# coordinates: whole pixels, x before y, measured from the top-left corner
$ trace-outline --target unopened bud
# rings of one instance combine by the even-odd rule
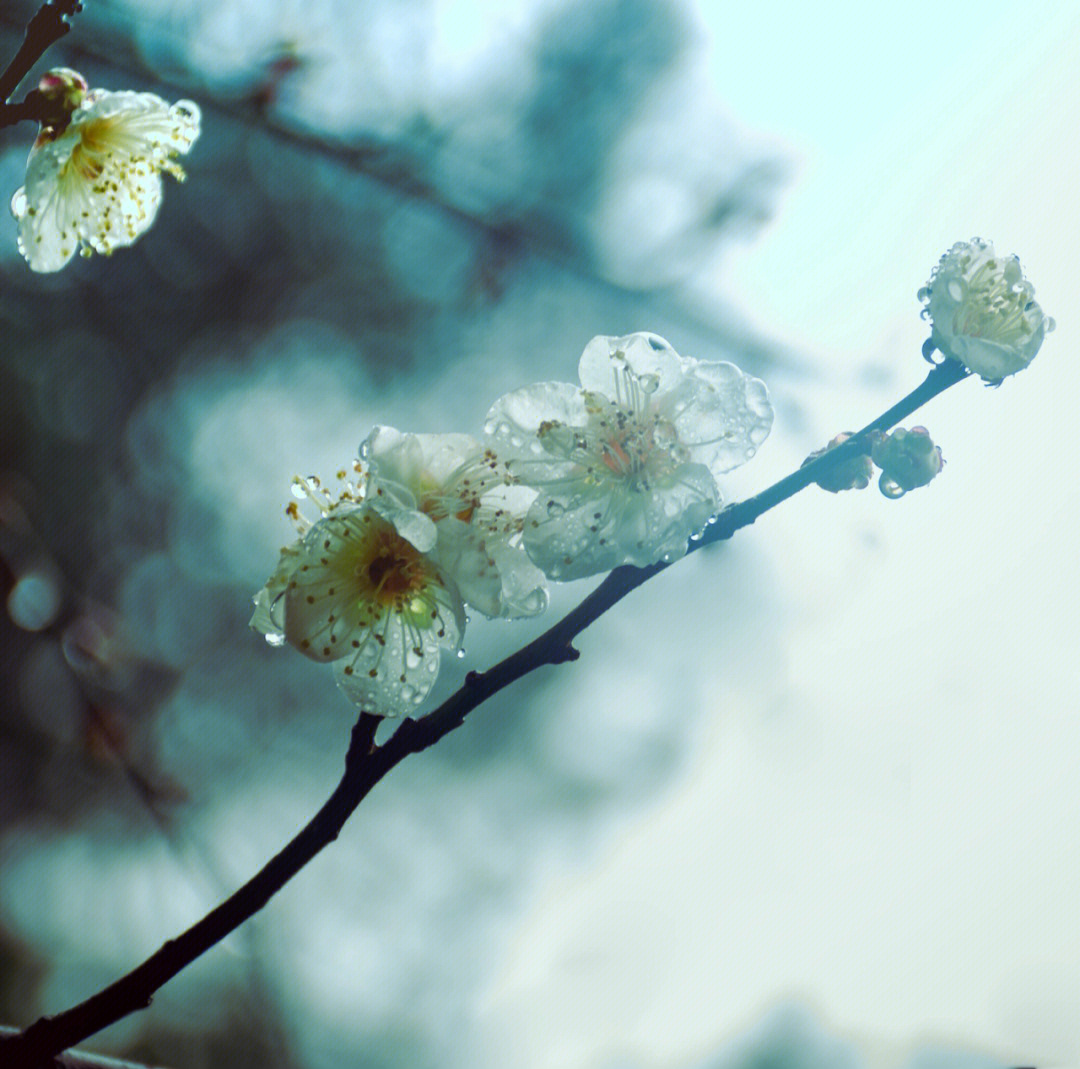
[[[88,89],[88,83],[82,75],[70,68],[63,67],[52,69],[42,76],[38,84],[38,92],[47,99],[51,101],[60,100],[74,100],[72,107],[77,106]]]
[[[47,142],[55,139],[67,128],[73,113],[83,102],[88,90],[88,84],[81,74],[69,68],[61,67],[50,70],[41,77],[36,90],[28,96],[27,100],[36,97],[35,115],[39,120],[41,129],[39,142]]]
[[[874,463],[883,470],[878,484],[885,497],[898,498],[908,491],[928,484],[941,470],[944,463],[940,448],[934,444],[926,428],[918,426],[910,429],[898,428],[874,443],[871,455]]]
[[[833,493],[854,489],[862,489],[868,486],[873,473],[873,469],[870,457],[864,453],[860,453],[842,462],[826,468],[814,481],[821,488]],[[826,447],[812,452],[800,466],[804,467],[852,437],[852,432],[842,432],[830,440]]]

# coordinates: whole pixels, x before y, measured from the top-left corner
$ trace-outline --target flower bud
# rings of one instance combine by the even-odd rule
[[[69,110],[73,110],[80,103],[88,89],[88,84],[82,75],[70,68],[61,67],[52,69],[42,76],[37,87],[39,93],[49,101],[64,101],[70,105]]]
[[[843,462],[826,469],[814,480],[819,487],[832,493],[853,489],[862,489],[868,486],[873,473],[873,469],[870,457],[864,453],[860,453]],[[800,466],[805,466],[852,437],[852,432],[842,432],[830,440],[826,447],[812,452]]]
[[[1033,299],[1034,288],[1024,277],[1016,256],[998,257],[990,243],[977,238],[953,245],[934,269],[927,286],[919,291],[919,298],[926,305],[922,315],[932,321],[932,334],[923,351],[928,355],[936,348],[948,357],[957,360],[989,383],[997,383],[1027,366],[1035,356],[1046,334],[1054,329],[1054,322]]]
[[[36,91],[38,102],[37,113],[41,127],[38,142],[43,143],[53,140],[67,128],[73,114],[83,102],[88,90],[88,84],[82,75],[72,69],[60,67],[51,69],[40,78]]]
[[[890,434],[877,440],[872,447],[872,460],[883,470],[878,484],[885,497],[898,498],[908,491],[928,484],[941,470],[944,463],[940,448],[934,444],[926,428],[919,426],[910,429],[898,428]]]

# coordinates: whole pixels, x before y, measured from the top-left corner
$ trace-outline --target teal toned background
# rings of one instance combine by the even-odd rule
[[[590,336],[653,329],[689,356],[732,360],[768,381],[778,414],[772,438],[724,487],[728,499],[756,492],[837,432],[866,422],[923,378],[918,290],[947,246],[977,234],[1018,255],[1057,328],[1030,369],[993,391],[965,381],[920,413],[948,461],[936,483],[893,503],[877,493],[804,493],[722,547],[701,552],[636,593],[581,638],[582,660],[510,688],[432,752],[407,761],[363,805],[340,838],[254,920],[163,990],[153,1006],[87,1044],[166,1067],[705,1069],[890,1066],[923,1069],[1080,1065],[1080,706],[1074,329],[1080,15],[1071,4],[915,3],[900,9],[829,1],[802,15],[785,3],[437,0],[92,0],[42,66],[75,65],[96,85],[192,97],[203,107],[203,133],[152,229],[135,248],[38,277],[17,256],[13,222],[0,220],[0,551],[7,611],[0,626],[0,1021],[18,1025],[80,999],[133,965],[251,874],[318,806],[338,777],[352,714],[325,671],[247,631],[250,601],[291,532],[283,511],[293,473],[333,475],[377,421],[413,431],[478,431],[491,400],[531,380],[571,379]],[[549,616],[527,624],[471,622],[464,660],[444,663],[439,695],[522,643],[591,588],[584,582],[556,590]],[[0,191],[20,185],[31,129],[0,136]],[[33,5],[0,8],[0,49],[11,54]]]

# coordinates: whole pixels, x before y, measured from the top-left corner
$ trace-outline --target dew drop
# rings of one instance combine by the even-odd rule
[[[464,648],[459,648],[456,652],[456,657],[460,660],[465,658],[466,652]]]
[[[950,297],[955,301],[961,301],[964,296],[964,286],[960,280],[954,279],[948,282],[947,287],[947,291]]]
[[[565,512],[565,507],[557,501],[552,500],[547,503],[547,512],[549,517],[556,518],[562,516]]]
[[[272,632],[265,635],[265,639],[268,644],[273,647],[278,648],[282,647],[285,643],[285,637],[282,633]]]
[[[879,488],[884,496],[891,499],[898,499],[906,494],[906,490],[893,480],[883,474],[879,481]]]
[[[1052,332],[1056,327],[1056,321],[1051,317],[1046,317],[1044,323],[1044,331],[1048,333]]]
[[[418,653],[416,648],[411,647],[406,650],[404,659],[406,667],[411,670],[418,668],[422,662],[422,652]]]
[[[658,420],[653,429],[653,440],[655,444],[661,448],[669,448],[675,444],[677,440],[677,434],[675,426],[670,422],[666,420]]]
[[[660,382],[659,377],[654,374],[644,374],[639,377],[639,383],[641,388],[645,393],[650,394],[654,393],[659,388]]]
[[[917,297],[919,301],[924,302],[929,301],[931,294],[931,290],[929,286],[924,286],[917,292]]]

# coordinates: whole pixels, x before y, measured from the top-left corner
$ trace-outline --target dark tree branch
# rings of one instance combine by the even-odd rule
[[[167,943],[134,970],[80,1004],[53,1017],[44,1017],[17,1036],[0,1039],[0,1059],[7,1069],[48,1069],[55,1055],[132,1012],[149,1006],[156,990],[248,919],[339,834],[347,819],[373,787],[406,756],[426,749],[463,723],[466,715],[489,697],[541,666],[558,664],[578,658],[572,641],[590,624],[638,586],[671,565],[659,563],[646,568],[617,567],[579,605],[546,632],[486,672],[470,672],[461,688],[429,715],[417,720],[406,719],[386,744],[373,744],[379,718],[362,712],[353,729],[341,781],[314,818],[246,884],[185,932]],[[691,543],[690,551],[728,538],[829,471],[868,449],[872,434],[887,429],[969,374],[958,362],[948,360],[932,369],[923,384],[848,440],[753,497],[724,509],[701,538]]]
[[[149,1067],[140,1064],[99,1055],[94,1055],[76,1051],[67,1051],[43,1063],[49,1069],[149,1069]],[[18,1030],[0,1025],[0,1040],[16,1035]]]
[[[18,51],[0,77],[0,127],[10,125],[22,119],[34,117],[33,110],[27,103],[11,105],[7,102],[34,65],[49,47],[70,31],[70,24],[66,20],[82,9],[82,0],[51,0],[44,4],[32,18],[26,28],[24,39]]]

